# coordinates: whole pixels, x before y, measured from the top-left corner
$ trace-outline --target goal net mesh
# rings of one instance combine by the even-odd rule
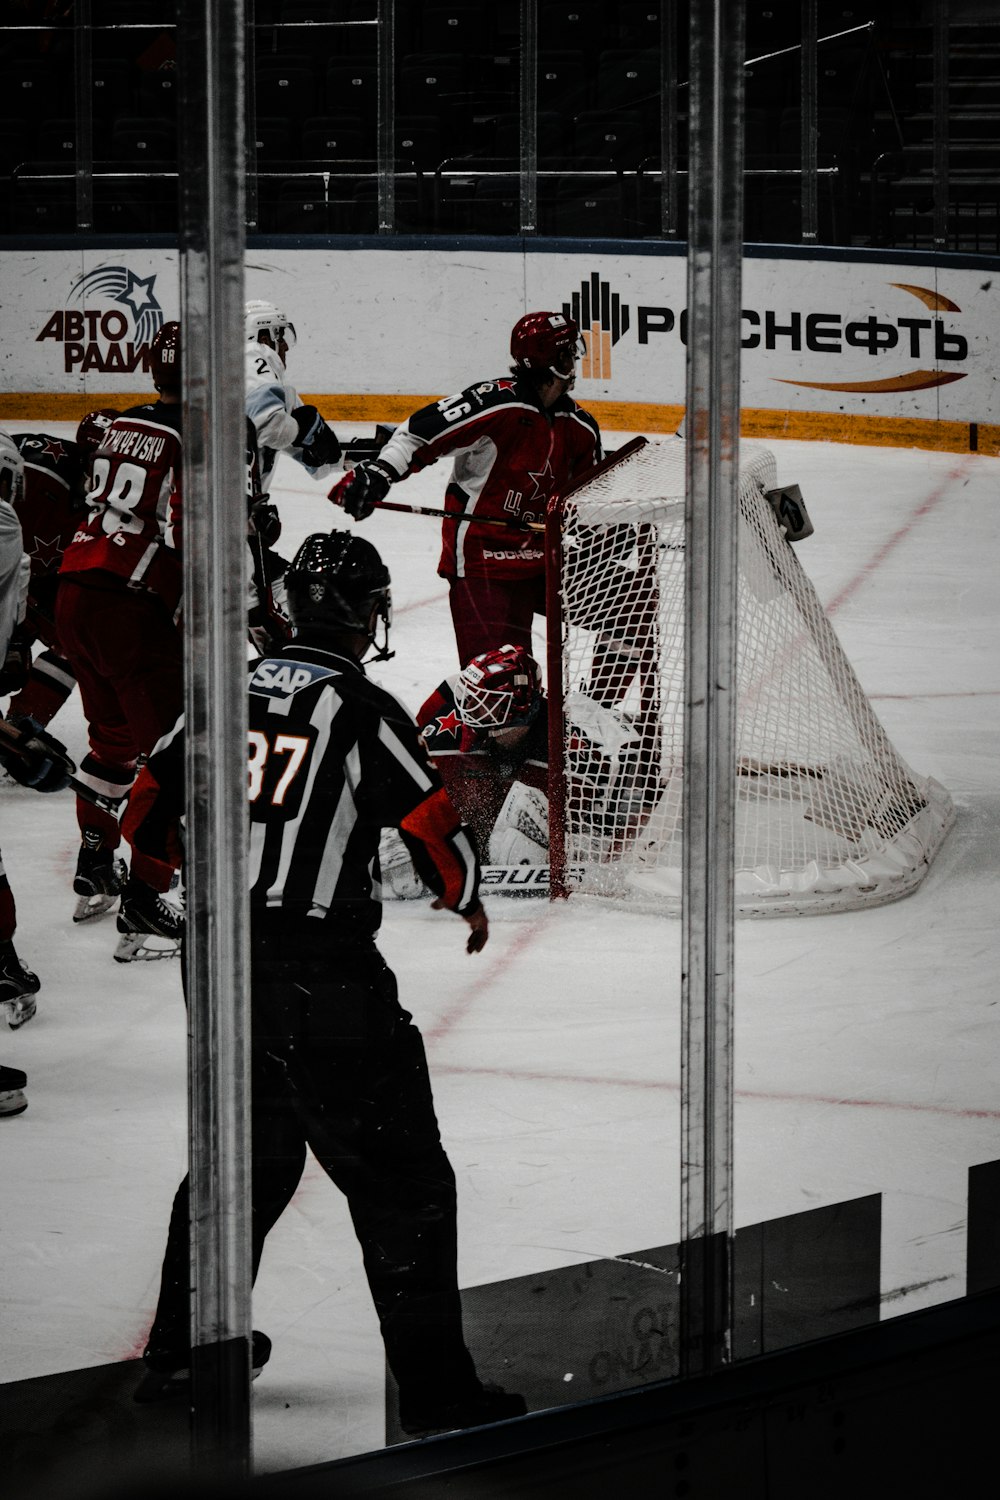
[[[740,915],[851,908],[897,899],[919,883],[953,818],[951,799],[936,782],[916,775],[895,751],[856,677],[814,589],[766,497],[776,486],[774,455],[757,444],[740,448],[735,843],[735,899]],[[562,819],[566,884],[583,891],[625,897],[649,909],[679,912],[681,895],[685,605],[684,442],[678,438],[649,443],[571,495],[564,506],[561,538],[562,798],[552,797],[553,815]]]

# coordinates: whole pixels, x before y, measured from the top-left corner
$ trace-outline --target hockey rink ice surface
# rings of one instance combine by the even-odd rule
[[[1000,462],[983,456],[775,441],[779,483],[800,483],[816,532],[798,548],[875,709],[904,760],[951,791],[958,818],[924,884],[903,902],[859,913],[744,921],[737,924],[735,1218],[737,1227],[869,1194],[882,1193],[882,1317],[910,1311],[964,1294],[967,1169],[1000,1156],[998,824]],[[679,1238],[679,922],[615,906],[490,898],[491,939],[483,955],[466,956],[463,923],[423,901],[387,902],[381,944],[426,1040],[442,1132],[459,1180],[460,1281],[466,1288],[672,1243]],[[0,1026],[0,1059],[29,1073],[27,1113],[0,1122],[3,1208],[0,1223],[0,1382],[139,1357],[152,1316],[171,1199],[186,1162],[185,1022],[177,961],[117,966],[113,917],[74,927],[71,883],[78,842],[71,796],[40,797],[5,780],[0,785],[0,844],[18,907],[17,951],[43,980],[36,1018],[16,1034]],[[298,1467],[383,1446],[384,1358],[344,1200],[311,1159],[298,1193],[268,1241],[254,1300],[254,1325],[273,1338],[273,1357],[255,1386],[254,1437],[258,1471]],[[445,587],[435,574],[440,525],[426,517],[382,513],[362,525],[392,570],[395,659],[371,672],[413,710],[456,664]],[[295,463],[282,458],[276,476],[287,557],[308,532],[351,523]],[[440,506],[447,472],[443,463],[406,482],[394,500]],[[86,743],[77,696],[51,725],[78,759]],[[36,422],[28,425],[71,437],[76,424]]]

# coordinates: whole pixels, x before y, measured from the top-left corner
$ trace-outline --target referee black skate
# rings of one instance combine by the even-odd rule
[[[381,828],[398,828],[437,907],[451,910],[467,922],[467,952],[481,952],[489,933],[479,896],[476,846],[425,756],[412,718],[392,696],[369,681],[360,663],[372,646],[386,660],[390,616],[389,575],[373,545],[347,531],[307,537],[284,577],[295,638],[276,656],[258,661],[250,679],[250,850],[252,1003],[253,1271],[256,1276],[266,1235],[293,1196],[309,1149],[348,1199],[390,1367],[399,1388],[401,1426],[410,1433],[478,1425],[525,1413],[523,1398],[481,1383],[464,1340],[458,1283],[455,1177],[439,1135],[421,1034],[397,999],[397,982],[374,944],[382,913],[378,847]],[[188,1190],[186,1180],[175,1196],[156,1315],[145,1354],[147,1373],[137,1400],[186,1387],[189,1358]],[[127,836],[150,855],[164,857],[164,829],[182,808],[183,750],[176,734],[152,756],[142,775],[158,785],[150,812]],[[267,1359],[269,1341],[254,1333],[254,1367]]]

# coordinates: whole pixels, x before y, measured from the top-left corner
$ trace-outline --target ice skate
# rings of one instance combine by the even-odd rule
[[[23,965],[15,952],[12,941],[0,942],[0,1009],[5,1015],[10,1029],[17,1029],[35,1016],[37,1005],[35,997],[40,988],[40,982],[37,976]]]
[[[143,1358],[145,1371],[133,1397],[134,1401],[145,1404],[180,1396],[190,1396],[191,1387],[189,1351],[160,1347],[152,1341],[146,1348]],[[255,1329],[252,1335],[252,1378],[256,1379],[270,1357],[271,1343],[268,1337]]]
[[[27,1081],[25,1073],[20,1070],[0,1065],[0,1117],[13,1116],[24,1112],[28,1106],[24,1091]]]
[[[122,892],[120,909],[117,919],[117,930],[121,934],[114,956],[117,962],[147,961],[173,957],[179,954],[184,925],[184,913],[163,899],[161,895],[146,883],[131,875]]]
[[[120,896],[127,877],[127,870],[124,860],[114,854],[113,850],[104,846],[100,832],[95,829],[84,829],[73,887],[79,899],[73,914],[73,922],[83,922],[103,914],[111,909]]]

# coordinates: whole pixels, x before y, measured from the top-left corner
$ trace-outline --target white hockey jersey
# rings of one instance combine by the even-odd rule
[[[0,499],[0,664],[6,655],[10,637],[16,627],[24,620],[30,572],[30,557],[24,552],[21,526],[16,512],[9,502]]]
[[[256,430],[259,450],[262,491],[266,499],[278,452],[288,452],[314,477],[323,478],[342,468],[342,462],[314,467],[305,462],[297,445],[298,428],[290,413],[304,404],[295,389],[286,379],[284,367],[276,351],[265,344],[247,344],[246,353],[246,412]]]

